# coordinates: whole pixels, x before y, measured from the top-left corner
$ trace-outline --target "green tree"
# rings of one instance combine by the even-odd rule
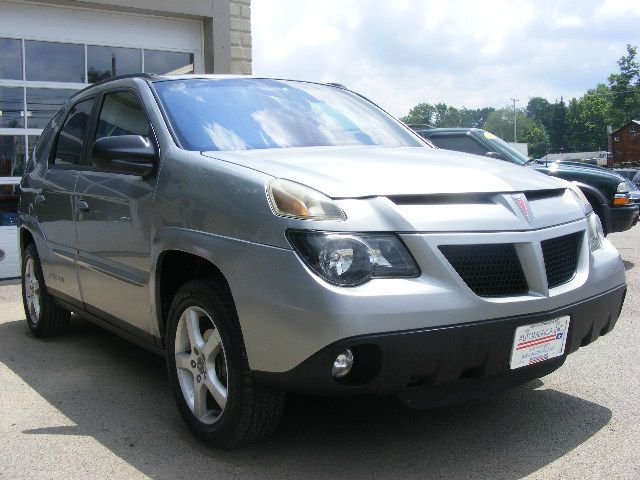
[[[538,158],[542,157],[548,153],[550,144],[549,136],[544,127],[534,122],[523,137],[523,141],[527,143],[529,155],[534,158]]]
[[[401,118],[402,121],[408,124],[423,124],[432,125],[435,110],[434,106],[428,103],[421,103],[411,108],[406,116]]]
[[[567,142],[571,151],[585,151],[606,150],[607,144],[607,125],[617,125],[619,120],[614,117],[618,116],[613,106],[609,88],[603,84],[599,84],[596,88],[588,90],[585,95],[577,99],[573,99],[569,102],[567,116],[568,129],[567,134]]]
[[[508,142],[514,142],[514,118],[513,111],[505,108],[493,111],[488,114],[487,119],[483,127],[486,130],[494,134]],[[517,140],[522,141],[535,123],[534,120],[527,116],[521,111],[516,111]]]
[[[567,118],[567,107],[562,98],[561,97],[560,101],[553,104],[553,108],[549,132],[550,140],[550,151],[553,153],[559,153],[568,151],[567,136],[568,127]]]
[[[539,97],[531,97],[525,110],[526,115],[534,120],[548,131],[551,125],[551,121],[553,114],[553,106],[545,98]]]
[[[627,45],[627,56],[623,55],[618,62],[619,72],[614,74],[610,75],[608,79],[612,98],[612,106],[619,114],[620,124],[624,124],[631,120],[640,118],[640,63],[636,60],[637,52],[637,47],[631,45]]]

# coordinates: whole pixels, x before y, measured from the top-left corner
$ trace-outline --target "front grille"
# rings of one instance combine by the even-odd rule
[[[489,297],[521,295],[528,293],[528,287],[522,267],[513,244],[482,244],[478,245],[454,245],[440,246],[439,249],[470,289],[479,296]]]
[[[568,282],[574,277],[577,269],[578,257],[583,235],[582,231],[571,234],[542,241],[541,244],[546,272],[549,289]]]

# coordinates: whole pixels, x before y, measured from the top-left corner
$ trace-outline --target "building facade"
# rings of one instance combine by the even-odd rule
[[[611,133],[611,146],[614,164],[624,164],[631,163],[636,164],[640,163],[640,120],[632,120],[626,124]]]
[[[26,159],[41,132],[57,109],[76,91],[92,83],[118,75],[142,72],[163,74],[206,73],[226,73],[251,74],[251,45],[250,0],[56,0],[40,1],[0,0],[0,277],[17,276],[19,271],[15,226],[17,215],[17,189]]]

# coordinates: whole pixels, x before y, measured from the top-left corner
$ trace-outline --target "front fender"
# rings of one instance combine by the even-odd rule
[[[217,267],[231,285],[230,279],[241,257],[251,243],[247,241],[180,227],[163,227],[157,231],[152,244],[151,259],[151,265],[149,285],[152,301],[151,307],[157,330],[156,335],[160,338],[163,324],[161,305],[160,276],[163,253],[171,251],[179,251],[200,257]]]

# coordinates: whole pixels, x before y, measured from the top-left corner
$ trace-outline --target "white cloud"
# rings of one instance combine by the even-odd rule
[[[496,0],[492,1],[436,0],[431,1],[407,0],[326,0],[322,2],[315,0],[255,0],[252,4],[254,59],[254,74],[342,83],[369,97],[398,116],[406,114],[409,108],[422,101],[447,103],[459,106],[506,106],[515,97],[524,105],[530,96],[542,95],[550,99],[580,95],[606,78],[616,67],[616,60],[624,54],[626,43],[640,44],[640,4],[635,0],[609,0],[599,1],[577,0]]]

